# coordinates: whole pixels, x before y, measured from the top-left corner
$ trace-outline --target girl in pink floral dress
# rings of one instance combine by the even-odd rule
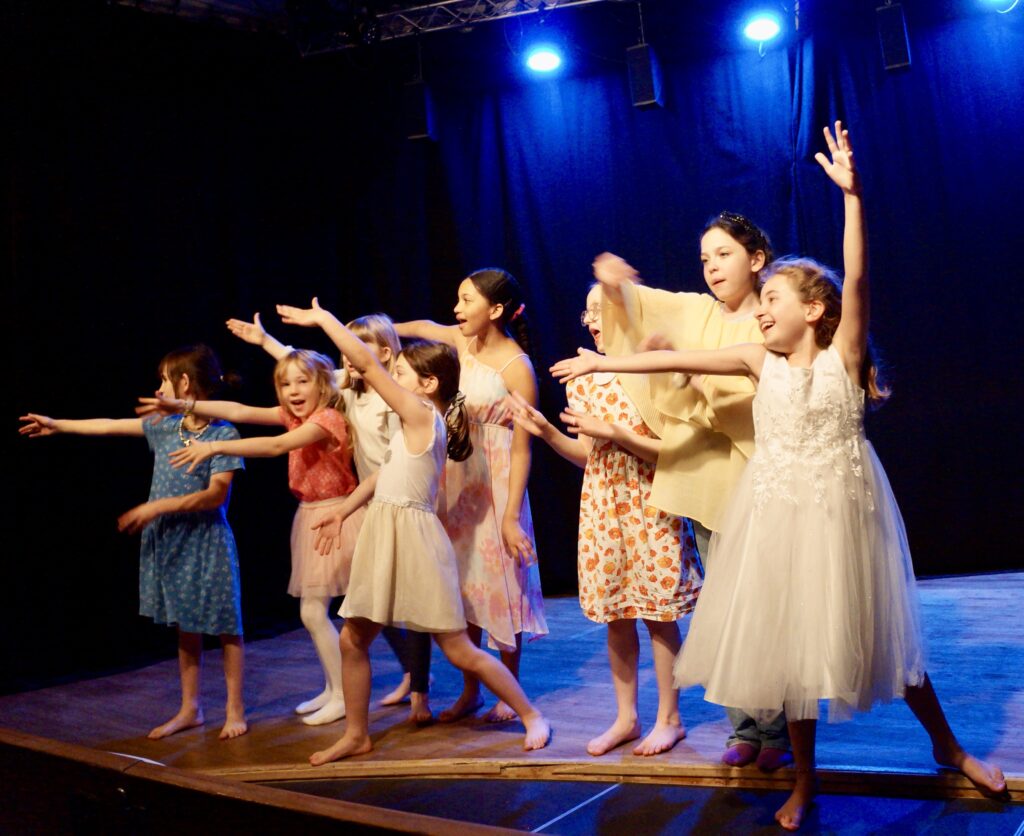
[[[513,277],[501,269],[476,270],[460,284],[455,312],[458,325],[444,326],[425,320],[395,325],[400,336],[438,340],[457,348],[462,368],[460,386],[469,413],[474,453],[463,463],[448,462],[446,473],[447,519],[445,523],[459,562],[464,607],[471,638],[479,642],[485,629],[491,646],[499,650],[507,667],[518,677],[523,634],[547,634],[530,509],[526,490],[530,464],[530,435],[523,429],[513,429],[511,411],[505,401],[509,393],[517,393],[534,406],[537,401],[537,381],[527,353],[521,288]],[[479,681],[464,673],[464,691],[453,706],[440,714],[441,721],[453,721],[476,711],[482,704]],[[515,713],[501,701],[486,716],[494,722],[512,719]]]
[[[580,606],[588,619],[608,625],[608,652],[617,705],[617,717],[608,729],[588,742],[587,751],[597,757],[624,743],[641,737],[637,686],[639,655],[637,620],[642,618],[650,633],[659,697],[656,725],[632,751],[637,755],[654,755],[671,749],[686,734],[678,712],[678,690],[673,683],[672,664],[682,642],[676,621],[693,609],[702,581],[701,568],[689,520],[666,513],[649,504],[655,464],[661,444],[642,419],[615,374],[594,374],[577,379],[566,387],[570,406],[561,416],[571,436],[557,430],[537,411],[520,399],[512,399],[516,424],[547,442],[561,456],[585,469],[580,505],[578,568]],[[601,351],[601,288],[592,287],[581,319]]]

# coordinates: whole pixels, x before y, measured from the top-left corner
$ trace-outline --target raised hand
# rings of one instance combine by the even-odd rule
[[[260,346],[264,344],[267,334],[260,321],[260,315],[257,311],[254,315],[252,322],[232,318],[227,320],[226,324],[229,331],[237,337],[248,343]]]
[[[576,358],[569,358],[559,361],[550,367],[549,371],[559,382],[564,383],[584,375],[598,370],[598,363],[601,356],[595,352],[581,347]]]
[[[847,194],[859,195],[861,191],[860,179],[855,167],[852,147],[849,137],[849,132],[843,129],[841,120],[836,120],[835,125],[835,137],[827,125],[824,129],[824,135],[831,159],[821,152],[815,153],[815,158],[822,167],[829,178]]]
[[[505,403],[511,412],[514,422],[535,437],[543,437],[552,427],[543,414],[529,403],[522,395],[516,392],[512,392],[505,398]]]
[[[635,282],[638,277],[637,271],[622,258],[611,253],[605,252],[598,255],[593,262],[594,277],[603,285],[613,288],[618,288],[624,283]]]
[[[194,442],[168,454],[170,463],[176,470],[188,464],[187,472],[192,473],[198,464],[214,455],[213,444],[206,442]]]
[[[53,419],[44,415],[32,413],[26,415],[20,416],[19,420],[25,422],[19,429],[19,434],[27,436],[31,438],[50,436],[59,432]]]
[[[320,317],[323,312],[317,297],[313,297],[310,308],[304,309],[287,305],[277,305],[277,312],[285,324],[297,325],[305,327],[315,327],[321,325]]]
[[[185,411],[187,403],[184,399],[167,398],[158,392],[152,397],[141,397],[137,400],[139,404],[135,409],[135,413],[140,416],[153,414],[172,415]]]

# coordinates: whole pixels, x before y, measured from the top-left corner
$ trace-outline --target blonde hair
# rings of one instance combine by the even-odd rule
[[[340,396],[335,377],[335,365],[329,357],[313,350],[291,350],[278,360],[274,370],[274,380],[275,388],[280,406],[290,413],[290,410],[282,394],[282,387],[287,369],[294,364],[312,377],[316,383],[319,395],[318,407],[339,408]]]
[[[776,275],[785,276],[803,303],[818,302],[823,305],[823,314],[815,323],[815,340],[819,348],[825,349],[831,345],[840,322],[842,310],[842,281],[831,269],[809,258],[784,258],[776,261],[763,271],[765,281]],[[891,389],[885,381],[872,343],[869,338],[861,369],[861,381],[871,407],[881,406],[891,395]]]
[[[393,375],[395,362],[401,351],[401,343],[393,322],[385,313],[374,313],[353,320],[346,325],[350,331],[364,343],[390,349],[390,356],[384,367]],[[352,380],[343,364],[338,387],[361,393],[365,391],[365,381],[361,379]]]
[[[447,456],[455,461],[463,461],[471,455],[473,448],[469,433],[469,417],[464,403],[465,397],[459,389],[460,363],[455,349],[447,344],[426,340],[413,340],[404,345],[401,354],[418,377],[435,377],[438,381],[437,398],[444,407],[444,419],[447,430]]]

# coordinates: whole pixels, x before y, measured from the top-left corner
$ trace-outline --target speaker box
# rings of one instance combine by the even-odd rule
[[[662,106],[662,93],[661,76],[656,57],[650,45],[643,43],[628,48],[626,52],[631,98],[633,107],[641,107]]]
[[[886,70],[892,70],[911,66],[911,60],[909,43],[902,6],[898,3],[892,3],[876,8],[877,23],[880,39],[883,61]]]
[[[433,139],[433,116],[429,90],[425,82],[420,80],[407,83],[403,90],[402,108],[403,126],[406,137],[411,140],[420,139]]]

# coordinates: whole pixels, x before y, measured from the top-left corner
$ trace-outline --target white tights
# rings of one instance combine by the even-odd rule
[[[304,596],[300,600],[300,618],[311,637],[325,676],[325,687],[322,693],[296,707],[295,712],[308,715],[302,719],[307,725],[318,725],[333,722],[345,716],[345,707],[342,689],[342,665],[338,632],[329,616],[330,596]]]

